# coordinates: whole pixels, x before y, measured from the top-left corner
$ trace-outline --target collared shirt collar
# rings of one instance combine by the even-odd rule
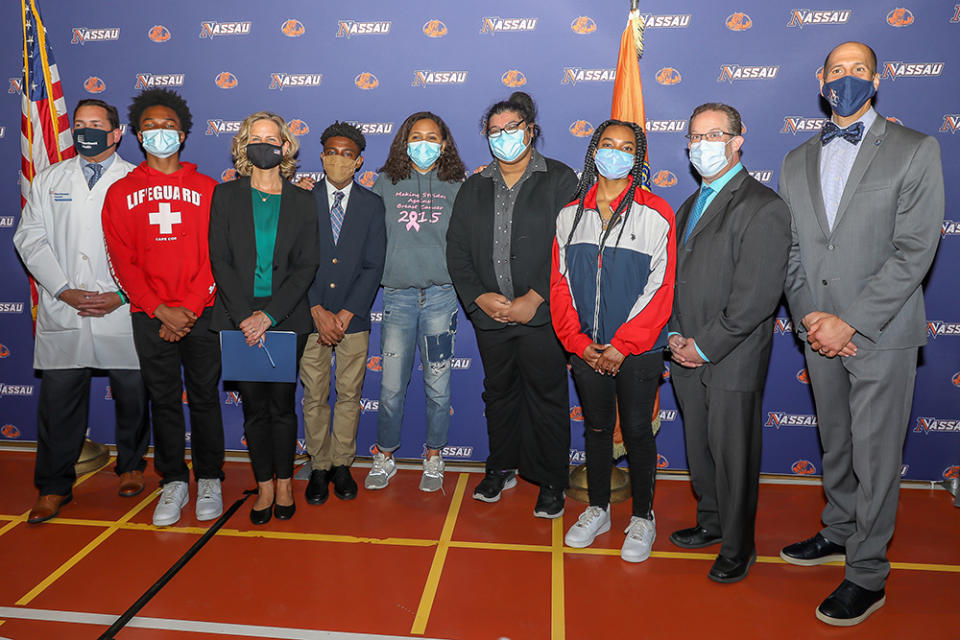
[[[83,156],[79,156],[81,163],[81,168],[85,169],[93,164],[100,164],[104,173],[110,167],[115,160],[117,153],[112,153],[106,158],[98,163],[92,162]],[[90,170],[92,174],[92,169],[90,169]]]

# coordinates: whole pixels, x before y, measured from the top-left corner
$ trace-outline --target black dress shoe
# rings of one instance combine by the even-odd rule
[[[305,498],[308,504],[321,505],[326,502],[329,496],[330,469],[314,469],[311,474],[305,493]]]
[[[279,520],[288,520],[292,518],[296,510],[296,504],[292,503],[289,505],[281,505],[275,502],[273,509],[274,516]]]
[[[756,560],[756,553],[754,552],[745,560],[736,560],[719,554],[708,574],[709,578],[717,582],[724,583],[731,583],[739,581],[746,577],[749,569]]]
[[[828,541],[820,532],[811,538],[788,546],[781,550],[780,557],[787,562],[799,566],[812,566],[834,561],[845,562],[845,546]]]
[[[250,514],[250,520],[255,525],[264,525],[270,521],[271,517],[272,506],[261,510],[251,509]]]
[[[351,500],[357,497],[358,486],[352,477],[348,466],[337,466],[333,468],[333,475],[334,493],[336,497],[342,500]]]
[[[670,536],[671,542],[677,546],[684,548],[701,548],[722,542],[722,536],[711,534],[705,529],[699,526],[683,529],[673,532]]]
[[[885,604],[885,590],[872,591],[861,587],[845,579],[840,585],[817,609],[816,617],[825,623],[836,626],[853,626],[862,622],[875,611]]]

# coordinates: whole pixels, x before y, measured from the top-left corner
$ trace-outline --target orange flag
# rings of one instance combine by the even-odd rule
[[[611,118],[637,123],[645,132],[645,114],[642,90],[642,84],[638,60],[643,50],[643,23],[638,12],[631,12],[626,26],[621,37],[612,99]],[[649,153],[645,154],[644,188],[650,190],[649,171]]]

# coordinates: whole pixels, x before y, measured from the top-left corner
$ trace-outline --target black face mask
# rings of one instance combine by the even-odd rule
[[[283,159],[282,146],[265,143],[251,143],[246,146],[246,156],[255,167],[266,170],[273,168],[280,164]]]
[[[80,128],[74,130],[74,146],[79,155],[86,157],[94,157],[103,153],[113,146],[113,143],[108,143],[108,131],[92,128]]]

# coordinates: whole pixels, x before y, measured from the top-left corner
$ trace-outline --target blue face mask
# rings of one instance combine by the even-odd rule
[[[857,112],[876,92],[873,82],[851,75],[847,75],[823,84],[822,95],[830,103],[833,113],[842,117],[850,116]]]
[[[491,150],[494,156],[503,161],[509,163],[514,161],[522,155],[526,150],[529,145],[524,142],[524,130],[518,129],[512,133],[503,131],[496,137],[488,139]]]
[[[441,154],[442,150],[441,144],[434,142],[421,140],[421,141],[408,142],[407,149],[407,154],[413,163],[422,171],[426,171],[432,167]]]
[[[142,139],[142,146],[147,153],[159,158],[166,158],[172,155],[178,151],[180,147],[179,131],[172,129],[151,129],[141,131]]]
[[[74,137],[74,146],[80,156],[89,157],[94,157],[103,153],[114,145],[108,141],[108,131],[92,128],[78,128],[73,131]]]
[[[594,159],[597,169],[602,176],[608,179],[614,180],[622,178],[628,175],[633,167],[635,158],[633,154],[623,151],[610,148],[597,149]]]

